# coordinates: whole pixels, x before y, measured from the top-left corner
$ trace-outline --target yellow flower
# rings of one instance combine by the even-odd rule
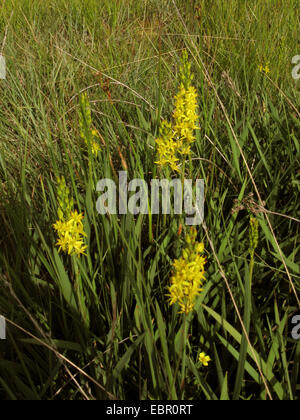
[[[91,146],[91,150],[94,155],[97,155],[101,148],[96,138],[99,138],[98,132],[92,128],[92,121],[90,105],[87,94],[85,93],[81,95],[80,100],[79,118],[80,134],[81,138],[85,141],[85,144]]]
[[[100,145],[97,142],[93,141],[92,144],[92,153],[95,155],[99,154],[98,153],[101,149]]]
[[[75,236],[70,236],[68,242],[68,253],[70,256],[73,252],[78,255],[85,253],[83,252],[88,248],[84,244],[80,237],[80,235],[73,235]]]
[[[65,234],[59,233],[59,238],[56,245],[59,247],[59,253],[62,249],[63,252],[67,252],[68,247],[69,237],[68,233]]]
[[[181,81],[178,94],[175,97],[175,108],[173,112],[173,124],[163,120],[160,129],[160,137],[156,140],[158,159],[155,163],[161,166],[168,166],[174,171],[180,172],[178,162],[182,161],[182,156],[191,154],[191,146],[195,139],[194,131],[199,128],[197,123],[199,119],[197,108],[198,108],[197,101],[198,96],[196,90],[191,84],[194,76],[191,72],[191,65],[188,61],[188,56],[186,51],[183,55],[183,62],[180,71],[180,77]]]
[[[155,163],[161,166],[170,166],[173,171],[179,171],[177,164],[179,160],[176,155],[177,147],[176,143],[173,138],[173,134],[172,125],[166,121],[163,121],[160,128],[160,137],[156,140],[158,159]]]
[[[66,227],[64,222],[61,219],[57,221],[56,224],[53,225],[53,227],[56,231],[60,231],[61,232],[65,231]]]
[[[193,228],[192,228],[189,234],[186,235],[186,240],[188,247],[184,249],[181,257],[173,262],[173,274],[171,278],[171,285],[168,289],[169,304],[172,305],[178,302],[180,309],[180,313],[189,314],[194,308],[196,299],[198,295],[200,295],[203,290],[203,286],[205,279],[205,271],[204,267],[206,263],[206,258],[201,255],[204,250],[204,244],[196,242],[197,231]]]
[[[94,139],[99,138],[98,132],[94,129],[91,132],[93,139],[91,145],[92,149],[92,153],[96,156],[101,149],[101,148],[97,140]]]
[[[199,361],[203,366],[207,367],[208,365],[208,364],[211,360],[210,356],[208,356],[203,352],[202,351],[199,355]]]
[[[200,254],[204,252],[204,244],[202,243],[198,243],[196,247],[196,252]]]
[[[270,73],[269,62],[265,65],[264,71],[266,74]]]
[[[269,62],[267,62],[265,66],[263,64],[259,64],[258,67],[260,72],[263,73],[267,74],[270,73]]]
[[[175,98],[175,109],[173,114],[174,122],[174,134],[177,139],[178,143],[178,152],[182,154],[188,154],[191,152],[186,153],[186,149],[189,145],[195,141],[194,130],[198,129],[200,128],[196,124],[199,118],[197,111],[197,94],[195,88],[191,85],[187,90],[182,83],[180,90],[178,94]]]
[[[76,209],[74,212],[71,212],[71,219],[74,223],[79,224],[81,223],[84,217],[82,213],[80,214],[79,215]]]
[[[70,255],[75,255],[79,256],[85,252],[88,247],[84,244],[83,237],[87,236],[84,231],[82,221],[83,215],[76,212],[71,214],[69,221],[57,221],[53,226],[58,235],[58,240],[56,245],[59,247],[59,252],[61,251],[66,252]]]
[[[69,197],[70,192],[66,185],[64,178],[58,180],[58,201],[60,206],[58,210],[58,214],[59,220],[52,226],[57,233],[58,239],[56,244],[59,248],[59,252],[62,251],[71,255],[75,255],[79,256],[82,254],[86,255],[85,252],[88,247],[85,244],[83,238],[87,236],[85,233],[82,221],[84,217],[83,214],[72,210],[73,204],[73,199]]]

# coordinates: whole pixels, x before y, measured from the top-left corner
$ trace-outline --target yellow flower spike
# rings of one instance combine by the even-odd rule
[[[195,129],[199,129],[198,124],[199,116],[197,110],[198,109],[197,100],[198,96],[196,90],[192,85],[193,75],[191,72],[191,65],[188,61],[188,54],[185,50],[183,54],[182,63],[180,70],[180,79],[181,81],[178,93],[175,97],[175,108],[173,112],[173,124],[163,120],[160,129],[160,136],[156,141],[158,159],[155,163],[163,167],[168,165],[174,172],[180,172],[178,163],[186,156],[191,155],[191,145],[195,142],[196,138],[194,134]]]
[[[210,357],[210,356],[207,355],[203,352],[202,351],[199,355],[199,362],[205,367],[207,367],[209,362],[211,362],[212,361]]]
[[[269,62],[270,61],[268,61],[265,66],[263,64],[259,64],[258,67],[258,68],[261,73],[265,73],[266,74],[270,73]]]
[[[198,243],[195,249],[197,253],[202,254],[204,251],[204,244],[202,243]]]
[[[58,200],[61,206],[58,210],[59,219],[53,226],[53,227],[57,234],[58,238],[56,245],[59,249],[59,252],[64,252],[69,254],[67,255],[77,255],[78,257],[83,254],[86,255],[85,252],[88,247],[85,244],[83,239],[87,236],[84,230],[82,221],[84,217],[83,213],[78,214],[77,210],[73,211],[72,209],[73,205],[73,199],[69,197],[70,190],[66,186],[64,178],[59,179],[58,193],[59,197]]]
[[[264,71],[266,74],[270,73],[269,63],[267,63],[264,69]]]
[[[156,140],[158,159],[155,163],[161,166],[170,166],[173,171],[179,172],[179,169],[177,163],[179,160],[176,155],[176,150],[177,146],[173,139],[173,132],[171,124],[166,121],[163,121],[160,128],[160,137]]]
[[[58,184],[57,191],[58,198],[57,198],[59,206],[58,210],[58,214],[59,220],[64,220],[69,217],[71,211],[74,204],[73,198],[71,197],[70,196],[70,189],[67,187],[66,182],[64,177],[59,178],[58,176],[57,181]]]
[[[199,118],[197,112],[197,94],[195,88],[191,86],[187,89],[182,85],[178,94],[175,98],[175,109],[173,114],[174,122],[174,132],[175,136],[178,140],[178,153],[185,154],[190,154],[190,150],[188,146],[195,141],[194,130],[199,128],[196,124]]]
[[[89,100],[87,94],[83,93],[80,98],[79,118],[80,134],[81,137],[84,141],[86,145],[90,145],[92,153],[96,156],[101,149],[99,143],[94,139],[99,137],[97,130],[92,128],[92,121],[91,110]]]
[[[173,274],[171,278],[171,285],[168,289],[169,304],[172,305],[178,302],[180,309],[179,313],[183,313],[187,314],[193,311],[197,296],[201,294],[203,290],[203,283],[205,280],[205,273],[204,266],[206,263],[206,258],[201,255],[204,250],[204,244],[196,242],[197,232],[193,227],[185,237],[188,247],[182,251],[182,257],[173,261]]]

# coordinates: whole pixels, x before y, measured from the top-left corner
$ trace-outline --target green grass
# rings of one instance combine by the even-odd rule
[[[85,0],[6,0],[0,7],[0,40],[7,63],[7,80],[0,80],[0,225],[0,313],[7,318],[7,341],[0,341],[0,398],[5,399],[252,399],[299,400],[300,343],[290,339],[287,326],[289,316],[299,308],[300,277],[299,260],[299,133],[299,82],[292,78],[292,57],[299,54],[298,0],[232,0],[222,1],[202,0],[185,2],[169,0]],[[177,308],[169,306],[165,294],[170,281],[172,261],[180,256],[184,246],[183,235],[177,235],[181,218],[157,216],[99,216],[96,211],[96,182],[103,178],[115,179],[119,170],[128,168],[129,178],[143,178],[148,181],[159,174],[155,162],[155,142],[161,118],[170,118],[178,86],[180,58],[183,48],[188,50],[195,76],[194,83],[199,94],[200,129],[193,150],[192,177],[205,179],[205,223],[199,227],[198,239],[204,242],[208,259],[205,290],[198,299],[195,310],[186,320],[185,330]],[[79,259],[57,253],[52,225],[57,219],[57,175],[66,177],[78,210],[85,213],[84,226],[87,233],[88,255]],[[91,104],[93,124],[103,138],[102,150],[95,160],[81,140],[78,117],[80,94],[87,90]],[[259,219],[259,243],[252,268],[249,252],[249,217],[252,213]],[[196,364],[198,351],[204,351],[213,358],[207,369]],[[262,74],[257,67],[268,62],[270,69],[269,75]],[[111,100],[105,90],[108,78]],[[186,330],[186,351],[182,344]]]

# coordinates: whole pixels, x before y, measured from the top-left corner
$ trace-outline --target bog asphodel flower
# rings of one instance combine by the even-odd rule
[[[258,67],[260,72],[263,73],[267,74],[270,73],[269,62],[267,62],[265,66],[263,64],[259,64]]]
[[[94,155],[97,155],[101,148],[99,144],[99,136],[96,130],[92,128],[92,121],[90,104],[86,93],[83,93],[80,98],[79,120],[80,132],[81,137],[84,141],[86,145],[91,147],[91,150]]]
[[[156,141],[157,146],[157,150],[159,158],[155,163],[161,166],[165,166],[169,165],[173,171],[179,171],[178,164],[179,158],[176,156],[177,152],[177,145],[175,140],[174,142],[172,125],[166,121],[163,121],[160,128],[160,137]]]
[[[194,133],[199,128],[197,124],[199,117],[197,113],[197,94],[196,90],[193,86],[189,86],[186,90],[185,85],[181,84],[179,92],[175,98],[175,109],[173,114],[174,122],[174,135],[177,140],[177,145],[178,153],[185,155],[186,154],[190,154],[190,145],[196,140]]]
[[[59,247],[59,252],[62,251],[68,253],[68,255],[75,255],[79,256],[83,254],[85,255],[85,252],[88,247],[85,244],[83,238],[87,236],[84,231],[82,220],[84,216],[76,211],[71,212],[69,219],[65,221],[63,220],[58,220],[53,226],[58,235],[58,240],[56,245]]]
[[[78,214],[77,210],[73,211],[73,207],[74,203],[73,198],[70,198],[70,191],[66,184],[65,178],[58,178],[58,190],[57,188],[59,206],[58,211],[58,220],[53,226],[53,227],[57,234],[58,240],[56,244],[59,248],[59,252],[63,251],[71,255],[75,255],[79,256],[83,254],[86,255],[85,252],[88,247],[84,244],[84,237],[86,237],[82,221],[84,217],[82,213]]]
[[[171,278],[171,285],[168,289],[169,304],[172,305],[178,302],[180,307],[180,313],[184,313],[187,314],[193,311],[197,296],[200,295],[203,290],[203,285],[205,281],[205,271],[204,267],[206,263],[206,258],[203,254],[204,250],[204,244],[196,241],[197,232],[195,228],[191,228],[190,233],[186,235],[186,240],[187,246],[183,251],[181,257],[173,262],[173,274]]]
[[[202,351],[199,355],[199,362],[205,367],[207,367],[209,362],[211,362],[211,360],[210,356],[207,355],[203,352]]]
[[[197,101],[198,96],[196,90],[192,85],[192,81],[194,76],[191,70],[191,65],[188,60],[188,55],[186,50],[183,55],[182,64],[180,71],[180,85],[178,93],[175,97],[175,108],[173,112],[173,124],[164,120],[161,125],[160,130],[160,137],[156,140],[158,159],[155,163],[161,166],[168,166],[174,171],[180,172],[179,163],[184,157],[191,154],[191,146],[195,139],[195,130],[199,129],[198,123],[199,117],[197,110],[198,106]]]

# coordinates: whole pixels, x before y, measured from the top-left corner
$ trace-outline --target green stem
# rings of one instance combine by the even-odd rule
[[[249,272],[249,276],[250,288],[250,292],[252,288],[252,282],[254,266],[254,260],[255,262],[254,256],[254,252],[251,252],[251,256]]]
[[[85,300],[83,290],[82,278],[80,274],[80,270],[77,261],[76,256],[74,256],[73,259],[75,275],[75,284],[76,292],[80,310],[82,316],[84,321],[88,324],[89,320],[88,319],[88,314],[87,309],[85,304]]]
[[[184,316],[183,327],[182,353],[183,351],[182,361],[181,380],[181,398],[184,399],[185,378],[186,362],[186,355],[187,337],[187,333],[186,329],[187,325],[187,315],[185,312]]]
[[[244,383],[244,376],[248,347],[248,340],[250,329],[251,322],[252,302],[252,291],[251,293],[252,286],[252,282],[254,263],[254,251],[251,251],[250,254],[251,258],[250,263],[249,272],[246,271],[245,280],[245,285],[244,302],[245,302],[243,322],[245,327],[245,331],[242,336],[241,344],[240,349],[239,360],[234,389],[233,396],[233,400],[239,400],[241,391]]]

